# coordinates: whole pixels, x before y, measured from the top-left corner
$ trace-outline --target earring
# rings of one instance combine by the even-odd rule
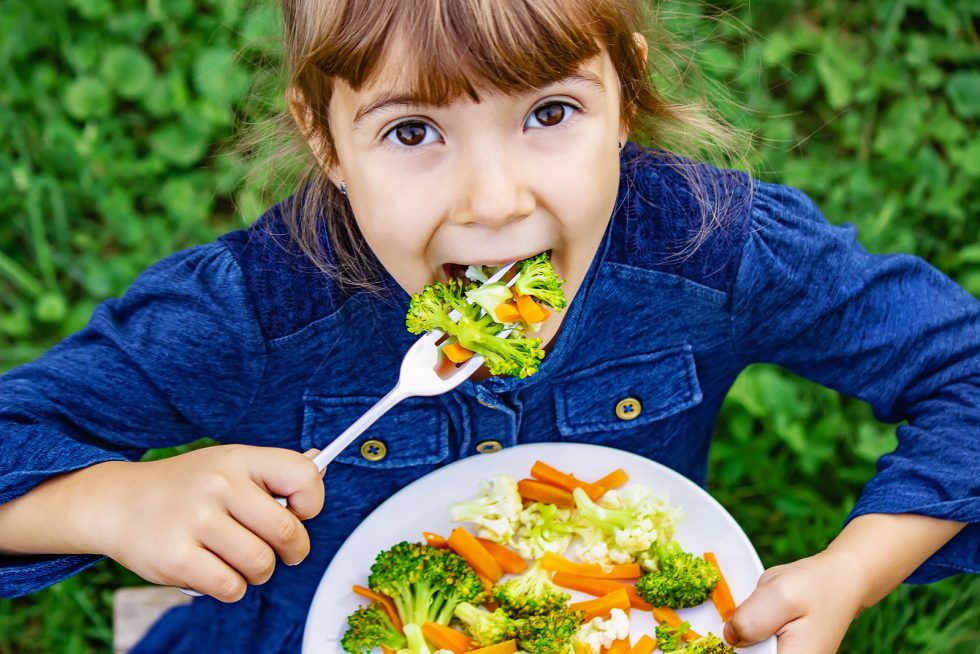
[[[347,195],[347,190],[346,183],[342,180],[340,186],[340,191],[342,195],[346,197]]]
[[[617,143],[618,149],[618,153],[621,154],[622,154],[623,150],[623,146],[621,142],[619,142]]]

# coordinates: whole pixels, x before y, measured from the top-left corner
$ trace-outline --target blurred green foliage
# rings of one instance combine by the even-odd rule
[[[30,360],[85,323],[97,302],[122,292],[140,271],[175,250],[208,241],[255,218],[269,200],[241,180],[249,165],[229,148],[241,128],[283,107],[274,70],[279,60],[276,3],[245,0],[0,0],[0,163],[0,371]],[[747,3],[663,3],[659,16],[690,44],[715,103],[731,121],[757,137],[749,162],[756,177],[795,185],[810,193],[833,222],[854,222],[871,252],[915,252],[980,296],[980,131],[980,40],[977,33],[980,5],[976,0],[762,1]],[[895,426],[876,423],[866,406],[773,368],[756,366],[740,377],[724,406],[711,459],[712,490],[748,532],[767,566],[811,555],[833,538],[880,456],[895,446]],[[143,581],[109,561],[28,598],[0,601],[0,653],[108,651],[111,643],[111,591]],[[842,649],[848,652],[974,652],[980,649],[980,579],[963,576],[925,587],[902,587],[856,620]]]

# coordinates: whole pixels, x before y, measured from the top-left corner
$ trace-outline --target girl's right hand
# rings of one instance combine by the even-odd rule
[[[84,511],[92,510],[90,526],[98,531],[92,544],[101,552],[153,583],[191,588],[228,603],[242,599],[248,584],[262,584],[272,576],[277,555],[288,565],[296,565],[306,558],[310,548],[309,536],[301,521],[318,515],[325,501],[322,474],[311,460],[318,450],[301,454],[293,450],[239,445],[208,447],[154,462],[105,462],[89,469],[99,472],[94,497],[89,497]],[[275,499],[276,494],[288,499],[288,509],[281,506]]]

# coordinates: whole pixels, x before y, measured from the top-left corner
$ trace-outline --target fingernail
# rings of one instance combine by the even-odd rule
[[[738,636],[734,628],[730,622],[724,624],[724,636],[726,641],[731,645],[736,645],[738,642]]]
[[[287,566],[292,567],[299,565],[303,561],[297,561],[299,562],[291,563],[286,563]]]

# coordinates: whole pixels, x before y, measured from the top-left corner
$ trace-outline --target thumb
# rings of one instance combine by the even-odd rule
[[[312,448],[304,452],[304,457],[305,456],[311,459],[315,458],[318,454],[322,451],[316,448]],[[325,476],[326,470],[326,465],[320,472],[321,477]]]
[[[781,570],[777,567],[769,570],[761,576],[756,590],[743,602],[739,605],[730,621],[724,625],[724,638],[732,645],[744,646],[762,641],[775,634],[785,625],[800,616],[800,612],[795,610],[794,606],[787,601],[778,581]]]

